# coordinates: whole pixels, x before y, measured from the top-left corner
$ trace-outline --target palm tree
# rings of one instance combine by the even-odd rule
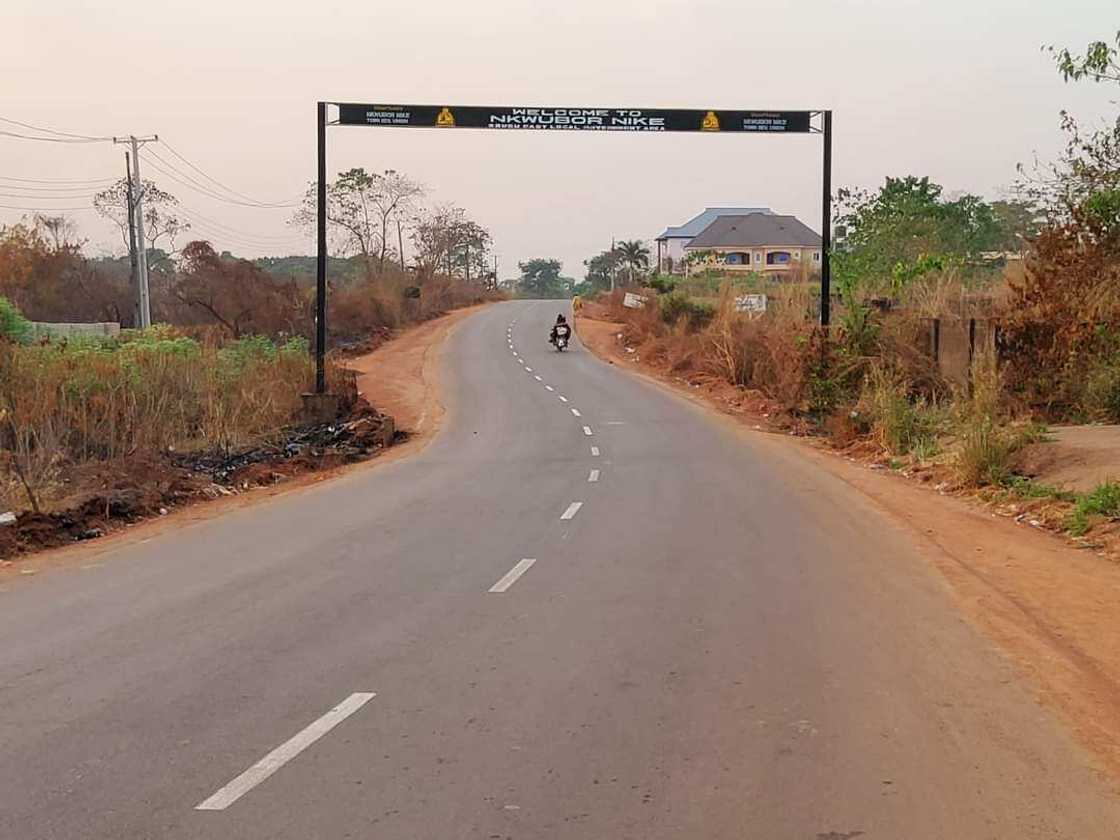
[[[648,268],[650,261],[650,248],[640,240],[620,241],[616,247],[621,263],[627,267],[629,282],[632,286],[634,279],[635,268],[640,271]]]

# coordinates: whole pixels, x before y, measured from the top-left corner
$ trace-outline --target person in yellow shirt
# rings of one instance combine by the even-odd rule
[[[577,315],[581,312],[582,308],[582,298],[578,295],[574,295],[572,301],[572,307],[573,313]]]

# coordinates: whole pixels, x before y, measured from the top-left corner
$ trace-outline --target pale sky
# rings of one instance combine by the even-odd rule
[[[876,186],[888,175],[929,175],[951,192],[968,191],[994,198],[1014,179],[1016,162],[1051,157],[1062,147],[1057,114],[1063,106],[1088,121],[1116,112],[1116,89],[1061,82],[1041,44],[1083,46],[1120,28],[1116,0],[870,0],[854,2],[728,0],[387,2],[331,0],[299,4],[259,0],[119,0],[112,2],[5,0],[0,16],[0,117],[91,135],[157,133],[208,174],[242,193],[263,201],[290,201],[315,174],[315,101],[561,106],[834,109],[834,185]],[[434,200],[456,202],[492,231],[503,277],[514,275],[516,261],[538,256],[562,258],[567,274],[582,277],[582,261],[619,238],[653,239],[666,225],[682,223],[708,205],[768,205],[820,229],[821,138],[814,136],[497,132],[342,127],[329,129],[329,172],[357,166],[400,169],[430,186]],[[179,197],[201,236],[240,255],[311,253],[311,243],[285,226],[288,210],[239,207],[216,201],[149,169],[145,174]],[[0,136],[0,176],[33,179],[107,179],[123,173],[123,147],[42,143]],[[92,253],[123,250],[117,236],[89,211],[76,213]],[[0,185],[0,204],[58,207],[89,203],[86,198],[19,199]],[[21,211],[0,208],[0,223],[17,222]]]

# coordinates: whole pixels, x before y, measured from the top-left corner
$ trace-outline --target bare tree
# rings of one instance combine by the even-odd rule
[[[416,264],[422,270],[429,272],[442,268],[448,275],[453,274],[456,267],[462,269],[466,277],[483,275],[486,265],[486,255],[492,239],[488,230],[468,217],[464,209],[453,205],[442,205],[426,212],[415,220],[412,238],[417,251]]]
[[[87,241],[79,236],[77,224],[70,218],[62,215],[52,216],[36,213],[33,217],[34,229],[45,238],[49,238],[56,252],[68,248],[81,249]]]
[[[399,254],[402,269],[404,265],[403,242],[400,226],[409,213],[415,211],[416,204],[426,191],[423,185],[394,170],[387,170],[383,173],[374,175],[375,189],[371,199],[376,209],[380,227],[379,236],[380,242],[379,271],[384,272],[386,257],[390,250],[389,239],[389,226],[395,221],[398,227],[398,245],[403,253]]]
[[[146,246],[149,252],[155,250],[160,242],[166,240],[167,246],[163,251],[174,252],[174,238],[190,229],[190,224],[177,214],[178,200],[175,196],[162,190],[153,181],[143,180],[140,194],[143,206]],[[94,195],[93,206],[99,214],[115,223],[120,230],[123,242],[127,250],[129,245],[128,190],[128,179],[120,179],[110,187]]]

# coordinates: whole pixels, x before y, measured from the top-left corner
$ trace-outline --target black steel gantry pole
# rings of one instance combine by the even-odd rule
[[[326,390],[325,357],[327,335],[326,314],[326,300],[327,292],[326,277],[327,257],[326,214],[326,115],[327,103],[320,101],[317,105],[317,282],[316,315],[316,379],[315,392],[322,395]]]
[[[822,327],[828,327],[830,323],[831,296],[831,266],[830,262],[832,219],[831,177],[832,161],[832,110],[824,110],[822,114],[823,152],[822,228],[821,237],[821,309],[820,322]]]

